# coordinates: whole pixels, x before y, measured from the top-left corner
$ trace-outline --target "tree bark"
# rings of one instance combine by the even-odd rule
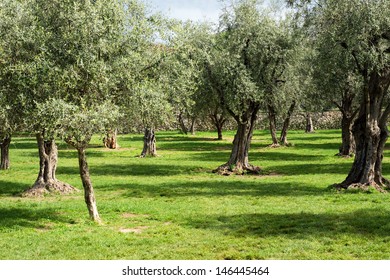
[[[42,133],[38,133],[36,136],[38,147],[40,161],[39,165],[40,165],[38,176],[33,186],[24,192],[23,191],[22,196],[42,196],[48,193],[52,193],[67,194],[77,191],[77,189],[70,185],[66,183],[60,181],[56,179],[56,171],[58,160],[58,151],[57,146],[54,140],[45,141]]]
[[[141,157],[151,156],[153,157],[157,156],[156,145],[156,139],[155,134],[153,129],[149,128],[145,128],[144,137],[144,143],[143,150],[141,154]]]
[[[188,130],[185,124],[184,119],[182,114],[184,113],[180,113],[178,116],[178,119],[180,127],[182,133],[186,135],[188,134]]]
[[[221,114],[218,114],[217,112],[213,112],[215,113],[210,114],[210,118],[212,122],[216,128],[218,137],[218,140],[223,140],[223,136],[222,129],[223,131],[223,126],[227,119]]]
[[[270,104],[268,104],[267,107],[268,107],[268,111],[269,125],[272,141],[271,147],[279,147],[279,144],[277,136],[276,127],[276,110],[274,106]]]
[[[90,218],[94,221],[100,223],[101,221],[98,211],[92,183],[90,178],[89,167],[88,169],[87,159],[85,153],[85,147],[81,146],[77,148],[78,153],[79,165],[79,169],[80,175],[84,190],[84,196],[85,200],[88,210]]]
[[[306,114],[306,127],[305,132],[308,133],[312,133],[316,130],[314,128],[312,119],[311,114],[312,113],[308,112]]]
[[[106,148],[111,149],[115,149],[119,148],[119,146],[117,142],[117,129],[113,130],[115,131],[109,131],[111,132],[107,133],[106,137],[103,138],[103,142]]]
[[[190,130],[189,130],[191,133],[191,135],[195,135],[195,130],[196,118],[194,117],[191,118],[191,123]]]
[[[384,148],[389,135],[387,127],[387,122],[390,112],[390,103],[383,112],[385,96],[387,93],[390,83],[390,69],[381,73],[372,73],[369,78],[362,100],[358,118],[354,122],[352,130],[356,141],[356,153],[353,165],[346,179],[340,184],[335,186],[339,188],[359,188],[366,189],[370,186],[374,187],[380,191],[387,189],[389,185],[389,181],[382,176],[382,163]]]
[[[356,146],[355,141],[352,130],[353,120],[352,118],[342,116],[342,125],[341,123],[342,130],[342,143],[339,149],[339,154],[338,152],[337,156],[348,157],[352,156],[355,152]]]
[[[287,135],[289,126],[291,121],[291,117],[294,111],[296,105],[296,101],[294,100],[290,106],[283,124],[283,127],[281,132],[280,143],[284,146],[288,146]]]
[[[237,122],[237,131],[234,138],[232,151],[228,162],[222,165],[212,172],[217,173],[224,175],[237,174],[243,174],[247,172],[251,173],[260,174],[260,168],[250,164],[248,154],[251,142],[256,119],[258,111],[260,106],[256,104],[252,104],[250,109],[240,118],[237,116],[231,113]]]
[[[6,134],[2,140],[0,144],[1,148],[1,160],[0,169],[2,170],[6,170],[10,168],[9,149],[11,141],[11,135],[7,134]]]
[[[339,153],[335,155],[346,157],[352,156],[355,152],[356,147],[355,142],[354,136],[352,131],[353,121],[357,114],[359,110],[354,110],[353,106],[353,102],[355,95],[347,88],[343,94],[342,103],[343,104],[339,105],[335,102],[336,105],[339,109],[342,114],[341,126],[342,132],[342,143],[339,149]]]

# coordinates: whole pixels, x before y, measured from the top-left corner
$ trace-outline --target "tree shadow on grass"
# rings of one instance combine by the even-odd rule
[[[47,209],[21,208],[4,208],[0,207],[0,229],[5,228],[17,227],[40,228],[46,223],[51,221],[65,223],[74,223],[74,222],[60,215],[60,213],[54,209],[47,208]]]
[[[27,188],[25,184],[6,181],[0,180],[0,195],[8,196],[12,196],[20,194],[23,191]]]
[[[217,216],[201,216],[196,219],[191,219],[186,225],[198,229],[214,230],[237,237],[254,236],[260,237],[277,236],[288,236],[288,238],[306,239],[310,237],[316,237],[321,238],[325,237],[334,238],[338,235],[349,234],[363,235],[368,237],[377,236],[385,237],[390,236],[390,222],[389,218],[390,212],[381,212],[374,209],[363,209],[351,213],[329,214],[296,213],[286,214],[267,214],[269,213],[255,214],[225,215]]]
[[[124,197],[133,198],[161,197],[168,198],[193,197],[213,197],[236,196],[271,197],[276,197],[283,196],[287,197],[308,196],[320,196],[330,192],[326,189],[303,184],[277,182],[262,182],[260,179],[255,181],[236,181],[232,182],[228,181],[187,182],[184,184],[180,182],[156,184],[116,184],[96,187],[102,190],[113,191],[121,191]]]
[[[341,145],[341,143],[309,143],[305,142],[307,143],[298,144],[294,147],[297,149],[314,150],[334,150],[334,154],[336,154],[338,152]]]
[[[102,165],[90,166],[90,170],[91,176],[97,175],[102,176],[114,176],[112,177],[121,176],[152,176],[154,177],[159,176],[163,177],[168,176],[172,176],[184,174],[192,174],[201,172],[205,172],[205,170],[198,166],[193,165],[193,166],[174,165],[158,164],[149,163],[143,164],[138,165],[129,163],[130,164],[108,164]],[[59,166],[57,170],[57,174],[78,175],[78,167],[63,167]]]
[[[347,162],[341,162],[336,164],[317,164],[319,163],[312,164],[304,164],[296,163],[289,165],[274,165],[267,168],[268,169],[283,175],[288,176],[306,175],[313,174],[317,175],[322,174],[339,174],[347,176],[350,169],[353,163]]]
[[[185,151],[203,151],[224,150],[231,150],[232,146],[233,145],[229,144],[218,142],[212,140],[208,140],[208,142],[200,141],[174,141],[170,140],[172,141],[162,142],[163,141],[157,142],[157,145],[158,149],[162,150]]]

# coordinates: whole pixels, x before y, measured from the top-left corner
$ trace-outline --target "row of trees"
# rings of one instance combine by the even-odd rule
[[[390,8],[385,0],[366,1],[362,0],[339,1],[333,0],[287,0],[289,11],[281,6],[277,9],[266,8],[255,0],[245,0],[226,2],[217,27],[205,23],[177,22],[149,12],[143,3],[132,0],[111,1],[107,0],[59,1],[27,0],[17,1],[3,0],[0,4],[0,116],[1,169],[9,168],[9,147],[13,133],[19,131],[35,133],[38,145],[40,165],[37,181],[25,194],[38,195],[48,191],[72,192],[75,188],[55,178],[58,153],[55,139],[62,139],[78,151],[80,172],[90,216],[93,220],[100,221],[93,193],[85,152],[92,135],[103,132],[106,147],[117,148],[115,136],[120,125],[141,124],[145,133],[143,150],[141,156],[156,155],[155,129],[163,124],[177,122],[183,132],[192,131],[196,118],[210,118],[218,132],[218,139],[222,139],[222,128],[228,117],[235,122],[237,129],[230,158],[214,171],[223,174],[260,173],[260,168],[250,164],[248,156],[256,119],[260,110],[267,111],[272,146],[287,145],[287,133],[291,116],[297,108],[307,112],[336,107],[342,112],[342,142],[339,155],[346,156],[357,153],[348,178],[337,187],[364,186],[372,185],[382,189],[389,184],[382,176],[382,162],[384,146],[388,137],[387,121],[390,110],[387,93],[390,83]],[[276,116],[284,118],[280,137],[277,136]],[[310,125],[310,114],[306,115]]]

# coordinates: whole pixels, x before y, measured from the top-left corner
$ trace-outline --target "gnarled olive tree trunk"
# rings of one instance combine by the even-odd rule
[[[180,129],[182,133],[187,135],[188,133],[188,129],[186,125],[184,119],[183,114],[181,111],[178,116],[178,120],[180,127]]]
[[[278,147],[279,145],[276,129],[276,109],[274,105],[268,104],[267,106],[268,110],[268,114],[270,133],[271,133],[272,141],[271,147]]]
[[[103,142],[106,148],[111,149],[115,149],[119,148],[119,146],[117,142],[117,129],[114,129],[116,130],[110,131],[105,135],[107,136],[103,138]]]
[[[343,96],[341,105],[335,103],[338,108],[342,114],[341,126],[342,132],[342,143],[339,149],[337,156],[349,157],[355,153],[356,146],[355,145],[355,141],[352,130],[353,125],[353,121],[359,111],[360,110],[354,110],[353,105],[353,101],[356,95],[348,89],[346,89],[343,94]]]
[[[56,179],[56,171],[58,160],[58,151],[57,146],[54,139],[52,140],[45,140],[42,133],[38,133],[36,136],[38,147],[40,161],[39,166],[39,171],[38,176],[33,186],[21,194],[24,196],[41,196],[47,193],[53,193],[68,194],[77,191],[74,187],[66,183],[60,181]]]
[[[80,175],[84,190],[84,196],[85,200],[88,210],[90,218],[94,221],[100,223],[101,221],[98,211],[92,183],[90,177],[90,175],[85,152],[85,147],[81,146],[77,147],[79,163],[79,169]]]
[[[252,104],[251,108],[244,114],[240,117],[231,113],[237,122],[237,131],[234,138],[232,151],[228,162],[222,165],[212,172],[227,175],[234,173],[237,174],[243,174],[246,172],[253,173],[257,174],[260,173],[260,168],[250,164],[248,154],[253,134],[255,123],[259,109],[259,105],[255,104]]]
[[[342,143],[339,149],[339,154],[338,152],[337,156],[349,157],[355,153],[356,145],[354,136],[352,131],[354,115],[353,117],[352,115],[343,113],[341,124],[342,132]]]
[[[222,135],[223,126],[227,120],[223,115],[224,114],[218,114],[217,112],[213,112],[213,113],[209,115],[209,116],[217,131],[218,139],[219,140],[223,140],[223,133]]]
[[[280,139],[280,143],[284,146],[288,146],[287,135],[291,120],[291,117],[294,111],[296,105],[296,101],[293,101],[291,105],[290,106],[283,124],[283,127],[281,133]]]
[[[153,157],[157,156],[156,145],[156,139],[154,131],[152,128],[145,128],[144,135],[144,143],[143,150],[141,154],[141,157],[151,156]]]
[[[1,139],[0,147],[1,149],[1,158],[0,169],[2,170],[6,170],[10,168],[9,149],[11,141],[11,135],[7,134],[6,134],[3,139]]]
[[[383,111],[385,96],[387,93],[390,83],[390,68],[382,73],[372,73],[367,82],[367,86],[363,96],[358,117],[354,122],[352,130],[356,141],[356,153],[353,165],[346,179],[341,184],[335,185],[339,188],[361,188],[365,189],[370,185],[382,191],[389,187],[389,181],[384,178],[382,174],[382,163],[384,147],[389,135],[387,127],[387,122],[390,112],[390,103]]]
[[[315,130],[313,124],[312,117],[310,112],[307,112],[305,118],[306,116],[306,127],[305,132],[308,133],[313,133]]]

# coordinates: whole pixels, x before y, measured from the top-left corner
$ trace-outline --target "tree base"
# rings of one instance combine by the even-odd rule
[[[159,157],[159,155],[157,154],[146,154],[148,155],[144,154],[146,155],[142,154],[139,156],[138,157],[138,158],[142,158],[153,157],[151,158],[155,157]]]
[[[59,181],[55,181],[57,182],[51,182],[47,183],[41,182],[37,182],[30,188],[25,191],[20,195],[23,197],[41,197],[50,194],[57,194],[64,195],[71,194],[75,192],[78,192],[79,190],[72,186],[66,183]]]
[[[269,148],[280,148],[281,146],[279,143],[275,144],[274,142],[273,144],[266,146]]]
[[[354,154],[350,153],[352,154],[344,154],[340,152],[340,153],[335,154],[335,156],[345,158],[349,158],[354,157]]]
[[[345,190],[343,191],[359,192],[370,193],[374,189],[377,191],[381,193],[388,193],[390,189],[390,182],[385,179],[383,179],[387,181],[386,182],[385,184],[381,184],[381,185],[376,183],[370,184],[355,183],[347,185],[340,183],[342,184],[335,184],[330,187],[338,191],[340,191]]]
[[[219,167],[211,172],[216,173],[220,175],[229,176],[235,174],[233,175],[237,175],[252,174],[259,175],[261,171],[260,167],[249,165],[245,167],[238,167],[235,165],[230,165],[226,164],[219,166]]]

